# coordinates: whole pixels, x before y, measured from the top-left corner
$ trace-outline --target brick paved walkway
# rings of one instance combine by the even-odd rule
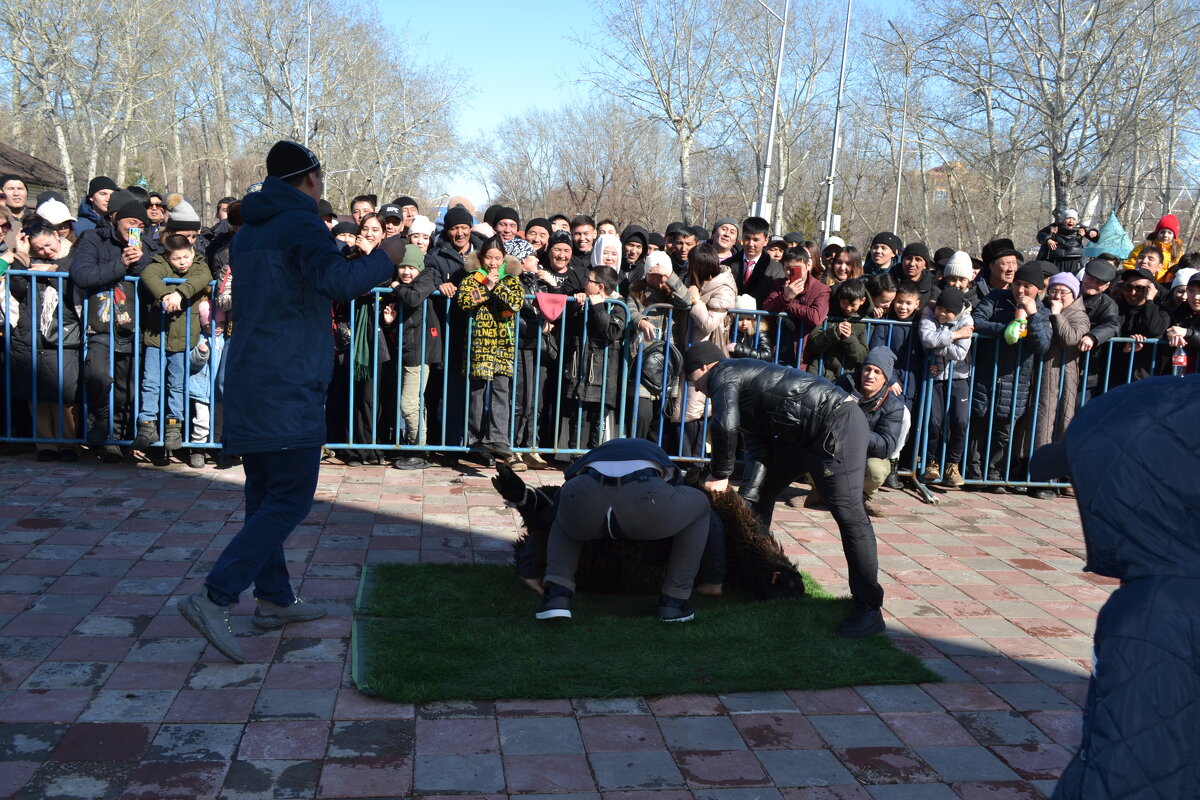
[[[241,470],[35,464],[29,456],[0,460],[0,798],[344,798],[437,795],[532,795],[613,800],[677,800],[1026,798],[1046,796],[1077,741],[1095,613],[1108,594],[1108,581],[1080,574],[1082,542],[1073,501],[951,492],[937,509],[898,492],[882,495],[889,518],[877,525],[891,636],[946,678],[945,684],[741,695],[398,706],[362,697],[349,685],[348,636],[352,600],[364,562],[504,560],[517,526],[481,472],[324,467],[315,511],[290,542],[289,555],[301,593],[330,605],[327,619],[270,633],[256,632],[245,619],[253,604],[241,602],[234,625],[253,664],[233,665],[204,645],[173,607],[199,580],[241,520]],[[775,518],[789,554],[825,585],[845,591],[841,552],[830,517],[781,507]],[[531,481],[559,482],[557,473],[527,473]]]

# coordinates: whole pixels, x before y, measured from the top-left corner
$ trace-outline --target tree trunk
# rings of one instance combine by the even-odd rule
[[[692,216],[691,185],[691,151],[694,137],[690,134],[680,133],[677,138],[679,149],[681,207],[682,219],[685,225],[691,225]]]
[[[174,172],[175,182],[173,188],[174,191],[182,193],[184,188],[184,173],[182,143],[182,138],[180,132],[180,124],[178,122],[172,126],[172,145],[174,161]],[[173,97],[172,109],[177,107]]]

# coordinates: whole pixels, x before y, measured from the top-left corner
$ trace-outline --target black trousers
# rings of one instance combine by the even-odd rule
[[[948,418],[949,423],[944,465],[961,463],[963,457],[966,431],[970,415],[970,396],[968,379],[959,378],[950,380],[949,401],[949,409],[947,413],[947,381],[938,381],[933,384],[932,391],[927,454],[928,458],[936,461],[941,459],[943,428]]]
[[[544,360],[540,366],[537,363],[537,351],[533,349],[519,349],[518,354],[517,374],[514,378],[516,399],[515,406],[514,446],[523,447],[532,447],[538,428],[537,419],[534,413],[535,399],[537,402],[537,414],[541,415],[544,410],[541,399],[547,375],[547,370]],[[538,442],[541,447],[552,447],[553,443],[543,439]]]
[[[1007,480],[1005,465],[1011,439],[1014,421],[1008,418],[980,416],[973,416],[971,422],[969,462],[969,471],[972,476],[988,480]],[[986,458],[986,471],[983,469]],[[990,433],[988,425],[992,426]]]
[[[878,563],[875,533],[863,504],[863,489],[869,428],[865,417],[856,404],[845,402],[828,427],[828,432],[820,443],[804,447],[777,437],[745,436],[748,458],[766,465],[766,472],[759,500],[753,504],[755,512],[769,526],[777,498],[786,487],[806,473],[811,475],[815,488],[820,492],[838,525],[849,573],[849,585],[854,602],[876,608],[883,607],[884,592],[878,581]]]
[[[106,431],[110,416],[112,424],[112,438],[118,440],[133,438],[134,399],[137,376],[133,366],[133,352],[113,349],[108,335],[88,337],[88,351],[85,365],[87,398],[93,425],[104,426]],[[112,399],[110,404],[109,391],[111,387]]]

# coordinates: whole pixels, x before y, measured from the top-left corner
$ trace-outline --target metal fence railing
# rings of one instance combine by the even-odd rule
[[[531,294],[520,312],[500,328],[510,391],[474,391],[466,368],[481,351],[473,316],[437,292],[416,308],[405,308],[387,288],[333,309],[331,329],[337,356],[328,400],[330,449],[394,455],[415,451],[463,454],[482,445],[472,439],[474,421],[495,413],[512,451],[567,459],[606,439],[639,435],[660,442],[676,460],[698,462],[706,458],[708,403],[676,373],[682,350],[705,337],[687,311],[665,303],[644,306],[614,298],[581,305],[567,296],[561,316],[552,322]],[[236,333],[236,319],[225,319],[214,304],[199,337],[208,354],[185,353],[186,380],[168,382],[168,363],[178,367],[180,355],[168,351],[165,334],[156,349],[141,345],[146,313],[136,277],[90,297],[74,289],[66,272],[10,269],[0,290],[4,320],[2,441],[65,445],[131,445],[147,379],[161,388],[154,412],[161,446],[164,423],[181,390],[184,446],[201,450],[220,449],[224,343]],[[931,461],[945,468],[960,415],[950,405],[968,400],[961,469],[968,486],[1057,487],[1060,481],[1038,483],[1029,479],[1028,460],[1039,439],[1061,436],[1064,421],[1092,397],[1116,385],[1167,371],[1171,358],[1164,341],[1117,338],[1092,351],[1043,358],[1020,339],[1015,345],[974,334],[967,378],[954,378],[952,361],[936,376],[911,322],[865,319],[853,321],[858,354],[879,343],[896,351],[897,379],[909,422],[896,471],[929,500],[936,499],[922,479]],[[810,358],[809,335],[784,313],[730,309],[715,338],[740,353],[835,377],[858,367],[857,359],[824,352]],[[416,349],[405,346],[405,325],[418,329]],[[827,332],[842,320],[831,316],[821,328]],[[194,333],[190,314],[185,323],[188,342]]]

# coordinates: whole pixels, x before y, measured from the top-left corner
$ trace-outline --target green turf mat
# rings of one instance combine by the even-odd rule
[[[851,609],[849,599],[833,598],[807,576],[808,598],[757,602],[736,593],[717,598],[694,596],[695,621],[669,625],[650,616],[657,598],[580,594],[572,600],[573,620],[562,622],[535,621],[536,595],[517,580],[511,567],[495,565],[382,564],[365,569],[354,628],[354,678],[360,690],[399,702],[628,696],[692,693],[716,694],[787,689],[824,689],[854,685],[932,682],[941,680],[915,657],[896,648],[885,635],[856,640],[843,640],[832,631]]]

